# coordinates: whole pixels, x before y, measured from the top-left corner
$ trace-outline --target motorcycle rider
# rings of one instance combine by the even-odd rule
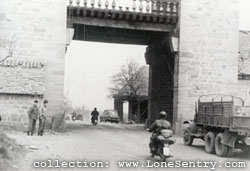
[[[158,144],[157,137],[161,134],[161,130],[166,129],[171,129],[171,123],[166,120],[167,114],[165,111],[162,111],[159,113],[160,117],[157,121],[156,119],[155,121],[149,128],[149,132],[154,132],[155,134],[154,133],[150,140],[150,144],[154,146],[153,147],[152,150],[156,150],[158,146]]]
[[[94,125],[96,119],[96,121],[98,121],[99,111],[98,113],[97,108],[93,108],[95,109],[91,112],[92,119],[91,117],[91,120]]]

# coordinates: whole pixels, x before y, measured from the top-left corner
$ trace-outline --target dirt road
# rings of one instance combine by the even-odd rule
[[[209,154],[205,153],[204,149],[203,142],[198,140],[194,142],[194,146],[188,147],[183,145],[181,137],[176,137],[177,143],[172,146],[171,150],[174,157],[169,160],[173,165],[168,166],[160,164],[158,158],[152,159],[149,154],[148,143],[150,134],[143,129],[143,126],[139,125],[129,125],[104,123],[96,126],[93,126],[88,123],[75,122],[75,123],[67,123],[67,132],[64,133],[48,134],[42,137],[37,136],[29,137],[22,133],[9,133],[10,136],[16,139],[19,144],[25,145],[28,149],[27,153],[20,161],[20,163],[13,164],[13,170],[27,171],[42,170],[55,170],[59,171],[68,170],[108,170],[112,171],[123,170],[163,170],[167,169],[176,170],[210,170],[214,168],[217,170],[224,170],[228,169],[235,170],[249,170],[250,166],[250,158],[240,151],[236,151],[233,158],[222,158]],[[83,163],[79,166],[88,165],[88,168],[84,167],[78,168],[67,168],[59,167],[55,168],[55,166],[59,166],[63,161],[73,161],[76,167],[76,161],[80,161]],[[139,166],[136,168],[122,168],[117,161],[132,161],[139,162]],[[48,166],[50,161],[53,168],[34,168],[34,162],[39,161],[40,163],[35,163],[35,165],[44,166],[45,163],[41,163],[43,161],[47,161],[46,165]],[[197,168],[186,168],[185,161],[193,162],[196,165],[189,165]],[[231,165],[239,167],[240,164],[243,168],[226,168],[224,164],[228,161],[227,166]],[[91,168],[95,164],[104,167],[102,168]],[[96,161],[103,161],[102,165]],[[155,167],[162,166],[157,168],[152,168],[153,164]],[[184,167],[179,167],[181,163]],[[198,164],[199,161],[203,163]],[[199,168],[198,166],[203,166]]]

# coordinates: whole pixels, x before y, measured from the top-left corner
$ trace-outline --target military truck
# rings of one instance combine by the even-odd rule
[[[205,144],[205,151],[208,153],[214,153],[221,157],[231,157],[233,154],[235,148],[240,149],[246,153],[250,154],[250,106],[244,106],[244,102],[241,98],[233,96],[228,95],[212,94],[208,95],[203,95],[198,98],[198,102],[195,103],[195,111],[194,120],[188,121],[184,121],[183,140],[185,145],[191,146],[195,137],[204,140]]]

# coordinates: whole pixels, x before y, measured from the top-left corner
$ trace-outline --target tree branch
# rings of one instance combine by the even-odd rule
[[[14,37],[12,37],[12,38],[9,45],[8,51],[8,55],[1,59],[0,58],[0,63],[4,62],[5,60],[11,57],[13,57],[13,53],[15,48],[14,43]]]
[[[122,66],[119,72],[111,77],[112,80],[111,81],[113,85],[113,87],[109,88],[111,95],[126,95],[135,96],[139,95],[143,92],[146,92],[147,86],[146,87],[147,82],[146,80],[147,78],[143,75],[143,71],[139,68],[137,63],[133,61],[127,61],[127,65],[126,66],[124,65]]]
[[[0,64],[1,63],[10,57],[13,57],[9,55],[4,58],[0,60]]]

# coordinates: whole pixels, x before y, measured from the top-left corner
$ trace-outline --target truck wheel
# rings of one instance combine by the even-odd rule
[[[227,155],[225,156],[229,157],[232,157],[234,153],[233,150],[235,149],[231,147],[228,147]]]
[[[244,144],[240,147],[242,151],[246,154],[250,155],[250,146],[249,146],[245,144]]]
[[[211,154],[215,152],[215,133],[211,132],[208,132],[205,137],[205,150],[206,152]]]
[[[194,139],[191,135],[190,131],[188,130],[184,130],[183,139],[185,145],[191,146],[193,142],[193,138]]]
[[[221,157],[225,157],[227,155],[228,151],[228,147],[223,144],[221,143],[223,142],[221,142],[224,136],[224,134],[222,133],[220,133],[216,136],[215,141],[215,151],[216,155],[217,155]]]
[[[167,158],[167,157],[163,155],[162,157],[161,155],[161,160],[162,162],[166,162]]]

